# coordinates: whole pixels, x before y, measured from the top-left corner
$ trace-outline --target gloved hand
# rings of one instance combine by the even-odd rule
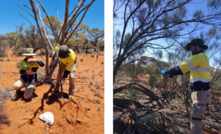
[[[161,73],[164,77],[165,75],[166,70],[162,70]],[[169,75],[170,78],[173,78],[173,75]]]
[[[161,73],[164,77],[165,75],[166,70],[162,70]]]

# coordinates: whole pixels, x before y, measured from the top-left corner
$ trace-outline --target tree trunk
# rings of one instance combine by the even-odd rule
[[[58,63],[58,58],[56,53],[55,52],[53,56],[52,57],[52,58],[48,71],[46,73],[45,80],[43,81],[47,82],[51,82],[51,78],[54,71]]]
[[[123,56],[125,55],[118,57],[116,64],[114,68],[113,75],[113,84],[115,81],[115,77],[117,73],[117,72],[119,69],[124,60],[124,57]]]

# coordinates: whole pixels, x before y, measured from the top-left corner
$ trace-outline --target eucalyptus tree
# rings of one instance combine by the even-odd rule
[[[104,30],[99,30],[98,28],[94,28],[92,29],[87,31],[88,33],[88,37],[87,35],[88,40],[93,46],[96,51],[97,51],[98,42],[104,39]]]
[[[31,25],[24,30],[23,31],[23,26],[21,25],[22,26],[17,26],[17,31],[19,35],[18,36],[18,41],[16,45],[16,48],[20,47],[33,48],[34,53],[35,52],[40,49],[43,48],[44,48],[43,41],[42,43],[41,37],[37,30],[35,26]]]
[[[28,6],[24,4],[24,8],[20,7],[19,5],[19,7],[27,13],[35,20],[37,27],[38,33],[40,34],[44,47],[46,51],[46,64],[45,68],[46,72],[45,82],[49,80],[50,83],[52,75],[58,62],[58,60],[52,44],[51,41],[48,36],[46,29],[46,23],[52,34],[56,42],[62,45],[62,44],[66,44],[75,32],[83,20],[87,12],[95,0],[91,0],[88,4],[86,4],[86,0],[79,0],[75,8],[70,10],[69,8],[69,4],[70,0],[66,0],[65,3],[65,13],[63,18],[63,22],[60,21],[61,25],[60,30],[58,27],[54,27],[53,23],[52,22],[53,17],[50,17],[43,5],[41,1],[42,0],[38,0],[38,4],[35,0],[29,0],[30,5],[31,7]],[[48,53],[48,49],[50,49],[52,53],[52,59],[49,67]],[[41,16],[41,12],[40,8],[42,9],[46,16],[45,23]],[[19,14],[23,17],[30,23],[32,23],[30,21],[21,14]],[[58,15],[56,20],[60,20]],[[31,13],[29,12],[27,11],[31,11]]]
[[[9,42],[9,45],[10,47],[15,46],[18,41],[18,33],[16,32],[9,32],[11,33],[6,33],[5,35],[7,38]]]

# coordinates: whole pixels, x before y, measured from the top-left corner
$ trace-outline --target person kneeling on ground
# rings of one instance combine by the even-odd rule
[[[20,75],[21,73],[20,79],[15,82],[13,86],[13,87],[16,91],[15,94],[12,95],[11,98],[12,101],[16,101],[18,99],[18,95],[22,87],[26,87],[24,94],[24,99],[30,99],[32,96],[33,92],[35,89],[35,82],[37,82],[37,72],[35,69],[36,72],[33,72],[32,67],[43,67],[45,63],[40,60],[34,59],[33,56],[37,55],[34,53],[32,48],[27,48],[27,53],[22,54],[23,56],[27,56],[26,57],[25,59],[21,61],[19,69]]]
[[[65,78],[67,78],[69,74],[69,99],[72,100],[73,100],[73,96],[75,88],[75,79],[74,79],[76,71],[76,65],[77,57],[75,56],[75,52],[71,49],[69,49],[67,45],[62,45],[56,44],[55,47],[55,52],[58,53],[58,57],[59,57],[61,64],[60,62],[60,67],[58,71],[57,80],[56,87],[55,85],[54,92],[58,92],[59,90],[59,85],[64,83],[65,82]],[[63,74],[61,81],[60,82],[61,74]]]

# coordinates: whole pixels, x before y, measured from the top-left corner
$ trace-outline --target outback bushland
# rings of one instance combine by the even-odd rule
[[[104,30],[97,28],[91,28],[89,24],[82,23],[84,19],[96,0],[88,0],[74,1],[76,7],[73,6],[69,0],[64,0],[64,16],[58,16],[59,10],[54,10],[55,14],[57,13],[57,16],[51,16],[44,5],[44,1],[38,0],[30,0],[19,4],[18,6],[20,10],[18,13],[25,23],[31,24],[29,26],[22,24],[15,24],[16,28],[12,31],[8,33],[0,35],[0,56],[2,60],[0,66],[4,71],[2,72],[0,86],[9,85],[13,85],[13,82],[19,78],[19,74],[18,69],[20,65],[20,61],[24,59],[21,55],[25,52],[25,48],[33,48],[34,52],[38,54],[37,59],[41,59],[45,62],[46,66],[38,70],[38,76],[36,90],[30,102],[25,101],[23,97],[24,88],[21,89],[21,92],[18,96],[19,99],[15,102],[10,101],[10,94],[6,93],[7,89],[3,87],[0,91],[0,133],[22,133],[29,132],[29,130],[35,130],[36,133],[45,133],[45,128],[44,123],[38,119],[39,115],[47,111],[51,111],[55,117],[55,121],[48,131],[50,133],[72,133],[73,131],[77,133],[102,133],[104,130],[104,99],[101,97],[93,101],[94,92],[91,92],[87,85],[86,77],[92,82],[103,82],[102,78],[91,79],[93,69],[97,73],[104,70],[104,65],[99,63],[104,61],[103,56],[99,56],[104,54]],[[57,43],[61,45],[65,44],[70,48],[74,50],[78,58],[77,70],[76,77],[75,97],[74,101],[64,100],[60,100],[53,94],[52,89],[55,83],[58,70],[58,62],[56,53],[54,51],[54,45]],[[68,91],[67,80],[63,87],[65,96]],[[101,95],[105,94],[103,90],[97,90]],[[92,58],[88,53],[95,55],[99,57]],[[31,19],[35,21],[31,21],[26,18],[29,14]],[[92,126],[92,122],[97,123],[93,128]],[[36,124],[42,124],[41,127],[34,125]],[[90,88],[96,88],[93,84]],[[96,111],[99,107],[99,112]],[[90,131],[92,127],[94,130]]]
[[[180,133],[189,133],[189,122],[190,90],[188,90],[188,86],[190,75],[189,73],[181,76],[174,76],[173,78],[163,77],[160,73],[163,69],[167,70],[175,66],[180,64],[192,55],[184,49],[187,43],[196,38],[202,39],[209,48],[205,52],[210,61],[210,66],[211,78],[210,87],[212,99],[209,108],[206,112],[204,120],[204,131],[210,133],[221,132],[221,127],[220,123],[221,115],[219,114],[221,101],[220,98],[220,65],[221,61],[220,56],[220,26],[221,16],[220,7],[221,3],[215,0],[205,1],[207,5],[207,11],[202,10],[190,11],[191,4],[196,6],[194,2],[190,0],[179,1],[145,0],[136,1],[124,0],[114,0],[113,14],[114,20],[114,50],[113,61],[114,107],[114,133],[137,133],[141,134]],[[163,39],[166,44],[161,44]]]

